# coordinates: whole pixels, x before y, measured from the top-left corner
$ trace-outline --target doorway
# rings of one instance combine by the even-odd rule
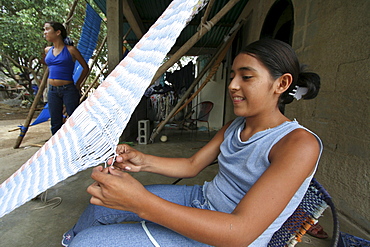
[[[277,0],[273,5],[269,11],[263,25],[261,33],[260,38],[269,38],[278,39],[292,45],[293,32],[294,24],[294,11],[292,3],[290,0]]]

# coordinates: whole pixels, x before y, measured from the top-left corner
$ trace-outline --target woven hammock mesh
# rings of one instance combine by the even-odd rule
[[[104,162],[107,158],[115,153],[116,146],[123,131],[146,89],[150,85],[152,78],[168,52],[185,26],[200,9],[204,7],[207,1],[199,0],[174,0],[161,16],[132,50],[120,63],[90,97],[81,104],[63,126],[55,135],[9,178],[0,185],[0,218],[59,182],[81,171]]]

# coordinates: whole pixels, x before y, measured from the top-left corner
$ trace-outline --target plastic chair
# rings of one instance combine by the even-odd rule
[[[281,227],[278,231],[275,232],[268,245],[270,247],[295,246],[301,239],[308,229],[317,222],[319,217],[322,215],[326,208],[330,207],[332,212],[333,220],[333,231],[331,243],[331,247],[336,247],[338,244],[340,234],[339,229],[339,225],[337,213],[333,202],[330,196],[320,183],[313,179],[303,199],[295,211]]]
[[[187,126],[195,126],[189,128],[193,130],[195,127],[196,131],[198,130],[197,125],[198,122],[207,122],[208,134],[210,137],[210,132],[209,123],[208,121],[211,110],[213,109],[214,103],[210,101],[203,101],[192,108],[188,116],[190,117],[184,119],[184,125],[187,124],[189,125]],[[196,112],[198,109],[198,114],[196,118],[191,118],[191,117],[195,111]]]

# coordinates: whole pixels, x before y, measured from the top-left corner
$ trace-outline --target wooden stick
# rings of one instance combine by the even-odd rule
[[[95,78],[93,82],[91,83],[89,87],[86,91],[82,96],[80,99],[80,103],[86,99],[87,97],[87,95],[89,92],[94,86],[99,78],[99,77],[103,72],[106,67],[107,67],[108,63],[108,60],[104,65],[99,73]]]
[[[69,25],[72,20],[72,19],[74,15],[75,10],[77,6],[78,0],[74,0],[74,2],[73,2],[67,17],[65,22],[64,23],[65,29],[66,27],[67,34],[69,34],[70,29]]]
[[[8,132],[12,132],[20,129],[19,127],[17,128],[8,130]]]
[[[40,144],[29,144],[29,146],[36,147],[42,147],[44,145]]]
[[[203,69],[182,97],[178,102],[176,105],[167,116],[153,131],[150,138],[150,142],[152,142],[153,143],[155,138],[163,128],[168,121],[172,118],[177,110],[191,93],[194,88],[200,81],[213,64],[221,50],[222,49],[217,49],[218,51],[211,59]]]
[[[214,65],[204,81],[201,85],[197,90],[197,91],[193,93],[189,99],[175,112],[173,116],[174,116],[178,113],[196,97],[200,92],[207,84],[211,79],[217,71],[222,61],[226,55],[227,52],[230,47],[232,42],[228,42],[227,46],[221,51],[223,51],[218,57],[214,63]]]
[[[46,86],[49,72],[48,68],[46,68],[44,74],[38,91],[31,106],[30,110],[26,119],[24,126],[25,129],[23,131],[21,128],[21,132],[16,141],[16,144],[14,145],[14,149],[20,148],[19,147],[27,131],[32,119],[36,108],[38,103],[40,100]]]

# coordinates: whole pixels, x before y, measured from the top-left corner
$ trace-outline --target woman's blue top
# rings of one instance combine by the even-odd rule
[[[288,121],[278,126],[256,133],[248,141],[241,141],[240,135],[245,126],[245,118],[239,117],[232,122],[232,123],[225,132],[224,136],[224,140],[220,147],[221,152],[218,157],[219,168],[219,172],[211,182],[206,182],[204,186],[204,195],[209,204],[210,208],[214,210],[229,213],[233,211],[240,201],[270,165],[268,157],[272,147],[281,139],[292,131],[298,128],[302,128],[313,134],[317,139],[320,145],[320,158],[322,150],[322,143],[318,136],[302,126],[296,121]],[[312,179],[314,171],[311,176],[307,177],[284,210],[272,224],[266,229],[264,233],[255,240],[250,246],[266,246],[272,236],[295,210],[302,199]],[[316,165],[317,166],[319,160],[318,158]]]
[[[49,50],[45,58],[45,61],[49,69],[49,77],[47,78],[54,79],[70,81],[73,81],[73,75],[75,64],[71,55],[69,51],[68,50],[67,46],[64,46],[64,47],[60,53],[56,56],[54,56],[53,52],[54,46],[49,49]]]

